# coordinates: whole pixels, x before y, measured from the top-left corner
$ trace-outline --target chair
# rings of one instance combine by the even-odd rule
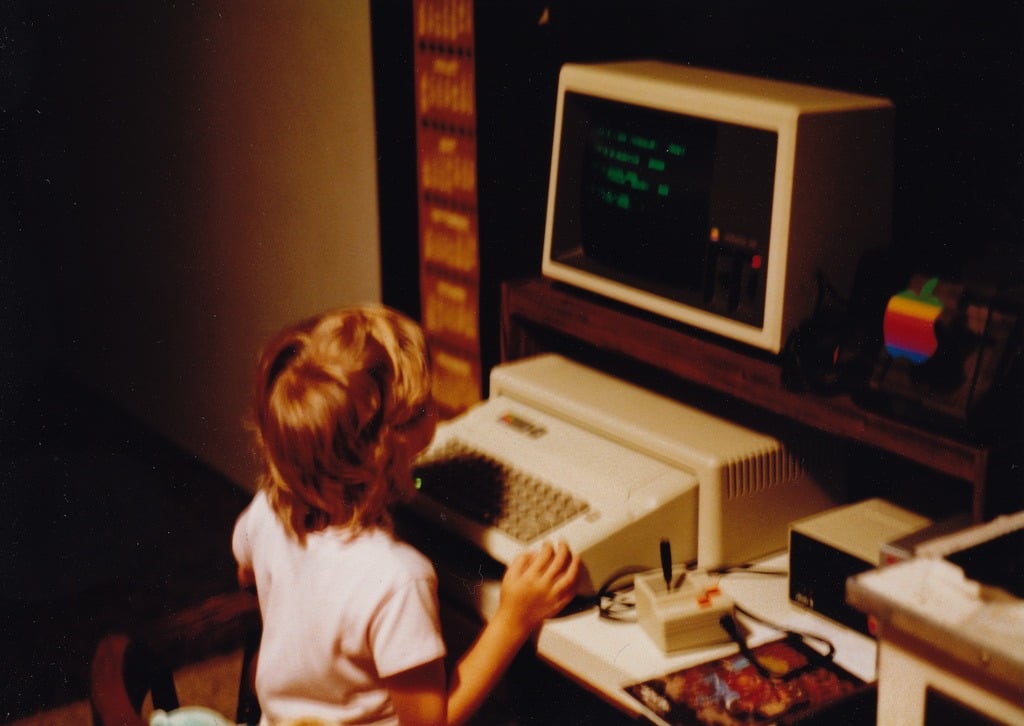
[[[239,591],[212,597],[196,606],[160,619],[128,633],[117,633],[106,636],[97,645],[90,669],[90,699],[94,725],[99,726],[146,726],[140,711],[147,694],[151,695],[154,709],[171,710],[180,706],[173,679],[174,670],[210,657],[244,649],[236,719],[237,723],[257,723],[260,713],[253,688],[253,675],[261,628],[261,619],[255,594],[249,591]]]

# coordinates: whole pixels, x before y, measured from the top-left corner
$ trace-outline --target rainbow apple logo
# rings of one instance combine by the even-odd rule
[[[919,292],[909,289],[903,291],[891,298],[886,308],[883,321],[883,334],[886,351],[895,359],[905,358],[916,365],[929,360],[939,347],[935,331],[935,321],[943,310],[943,303],[933,294],[938,283],[938,278],[929,278],[921,287]]]

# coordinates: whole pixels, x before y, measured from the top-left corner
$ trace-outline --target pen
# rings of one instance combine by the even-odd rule
[[[660,543],[660,556],[662,569],[667,591],[671,591],[672,587],[672,572],[673,568],[672,563],[671,546],[670,542],[667,538],[663,538]]]

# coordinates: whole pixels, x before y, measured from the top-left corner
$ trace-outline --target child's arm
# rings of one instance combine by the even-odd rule
[[[555,547],[546,543],[537,551],[522,555],[510,565],[502,582],[500,604],[494,617],[485,627],[476,641],[455,667],[446,705],[444,701],[444,672],[442,662],[437,661],[388,679],[388,686],[396,712],[403,726],[425,724],[462,724],[475,711],[494,687],[521,647],[543,620],[556,614],[572,600],[580,562],[564,542]]]
[[[474,644],[456,666],[451,682],[448,703],[448,724],[460,724],[467,720],[490,692],[524,643],[544,620],[555,615],[570,603],[576,591],[576,582],[579,570],[579,560],[563,541],[554,547],[547,542],[538,550],[519,557],[511,563],[502,581],[500,602],[497,611]]]

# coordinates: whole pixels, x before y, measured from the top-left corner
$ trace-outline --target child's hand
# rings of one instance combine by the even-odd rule
[[[537,550],[522,554],[510,564],[502,581],[500,603],[498,613],[508,618],[514,626],[530,632],[544,620],[555,615],[571,602],[576,590],[576,581],[580,565],[578,556],[572,553],[565,541],[560,541],[555,547],[546,542]]]
[[[502,581],[500,602],[496,613],[466,654],[458,663],[452,676],[447,708],[448,723],[464,723],[492,689],[517,652],[543,620],[556,614],[569,604],[575,592],[580,563],[564,541],[555,546],[547,542],[537,550],[520,555],[510,564]],[[416,714],[419,704],[412,704],[407,712]]]

